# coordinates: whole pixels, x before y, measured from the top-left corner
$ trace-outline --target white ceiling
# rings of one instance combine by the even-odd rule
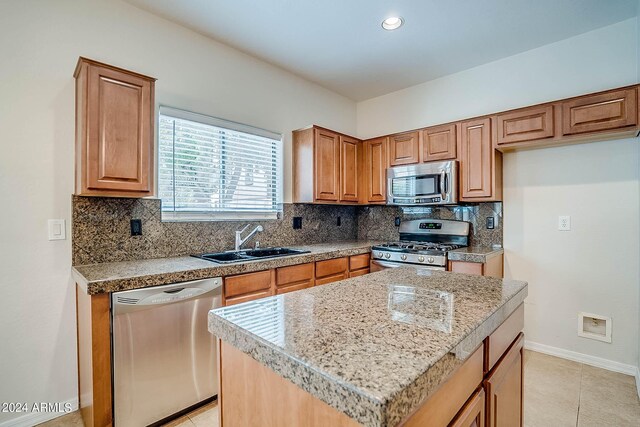
[[[126,0],[133,4],[288,70],[357,101],[371,98],[502,58],[637,16],[638,0],[314,0]],[[406,24],[398,30],[390,32],[380,28],[381,20],[392,15],[401,15]]]

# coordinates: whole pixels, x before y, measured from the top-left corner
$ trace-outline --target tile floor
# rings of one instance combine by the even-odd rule
[[[594,427],[614,426],[619,427],[631,426],[636,427],[640,426],[640,402],[633,377],[530,351],[525,351],[525,427],[567,426]]]
[[[525,427],[561,427],[565,426],[596,427],[614,426],[619,427],[640,427],[640,402],[633,377],[530,351],[525,351]],[[218,427],[217,403],[211,403],[166,425],[165,427]],[[82,421],[77,411],[41,425],[47,427],[82,427]]]

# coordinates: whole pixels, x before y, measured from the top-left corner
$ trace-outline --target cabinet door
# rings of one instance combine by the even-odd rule
[[[323,201],[332,201],[336,202],[339,200],[340,184],[340,145],[339,136],[335,133],[320,129],[315,129],[314,155],[315,171],[315,199]]]
[[[358,202],[359,198],[360,184],[360,175],[359,170],[361,154],[361,142],[352,138],[340,136],[340,157],[341,171],[340,180],[341,184],[340,189],[340,200],[348,202]]]
[[[493,152],[493,147],[491,141],[491,133],[490,129],[491,123],[490,118],[479,119],[463,122],[461,125],[461,156],[460,173],[462,193],[462,198],[483,198],[492,196],[492,184],[493,164],[492,160]]]
[[[419,162],[419,132],[410,132],[394,135],[389,137],[389,162],[390,166],[394,166],[412,164]]]
[[[554,108],[552,104],[546,106],[534,107],[512,112],[497,115],[497,145],[549,138],[554,136]]]
[[[487,403],[486,407],[488,427],[506,427],[523,426],[523,348],[524,336],[521,332],[517,339],[486,379],[485,384]]]
[[[85,174],[84,180],[87,191],[128,192],[132,195],[145,196],[153,193],[153,123],[154,111],[152,81],[136,75],[90,63],[87,68],[86,93],[86,100],[80,100],[78,115],[86,114],[86,135],[78,135],[85,151],[85,165],[80,172]],[[77,91],[81,92],[85,89],[78,86]],[[81,112],[83,102],[86,110]],[[82,76],[78,81],[81,87]]]
[[[633,88],[593,95],[589,95],[566,101],[562,103],[562,122],[564,135],[616,129],[637,124],[637,107],[636,92]]]
[[[423,151],[422,162],[438,161],[455,159],[457,155],[456,145],[457,141],[456,128],[456,124],[451,125],[439,126],[436,127],[428,128],[422,131]]]
[[[449,426],[450,427],[485,427],[485,395],[484,390],[481,389],[473,395],[458,414]]]
[[[233,276],[225,277],[224,282],[224,296],[227,301],[232,298],[247,294],[256,293],[264,293],[269,294],[272,286],[274,271],[270,270],[242,274]]]
[[[379,138],[370,140],[364,142],[364,158],[365,156],[364,169],[366,180],[367,202],[386,202],[386,167],[387,159],[386,154],[387,138]]]

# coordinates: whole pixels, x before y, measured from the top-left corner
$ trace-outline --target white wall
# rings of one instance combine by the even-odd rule
[[[511,153],[504,156],[504,243],[506,250],[505,276],[529,281],[530,287],[526,307],[526,339],[542,344],[634,366],[638,364],[639,254],[639,231],[638,140],[630,139]],[[635,18],[614,25],[367,101],[358,103],[358,135],[368,137],[415,128],[630,84],[638,82],[638,45],[637,22]],[[613,342],[609,344],[577,337],[577,314],[580,310],[613,317]],[[573,230],[569,233],[556,231],[558,215],[572,215]],[[607,222],[613,228],[609,231],[602,228]],[[593,249],[593,243],[607,249]]]
[[[358,137],[372,137],[505,110],[615,87],[636,83],[636,18],[500,60],[359,103],[357,109]]]
[[[70,224],[70,206],[73,187],[74,101],[73,72],[78,56],[82,55],[157,77],[156,102],[250,124],[283,133],[290,148],[291,130],[314,123],[355,134],[355,103],[293,75],[119,1],[8,1],[0,2],[0,127],[0,198],[3,202],[0,225],[0,290],[0,402],[57,402],[77,399],[75,305],[73,284],[70,277],[71,241],[47,242],[46,219],[63,218]],[[286,149],[285,200],[291,200],[290,151]],[[0,413],[0,424],[16,415]]]

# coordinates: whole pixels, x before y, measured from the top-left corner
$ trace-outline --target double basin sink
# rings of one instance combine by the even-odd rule
[[[260,259],[281,257],[301,254],[311,252],[294,249],[277,247],[279,248],[270,248],[234,251],[214,253],[207,253],[193,256],[202,259],[219,263],[232,263],[256,260]]]

